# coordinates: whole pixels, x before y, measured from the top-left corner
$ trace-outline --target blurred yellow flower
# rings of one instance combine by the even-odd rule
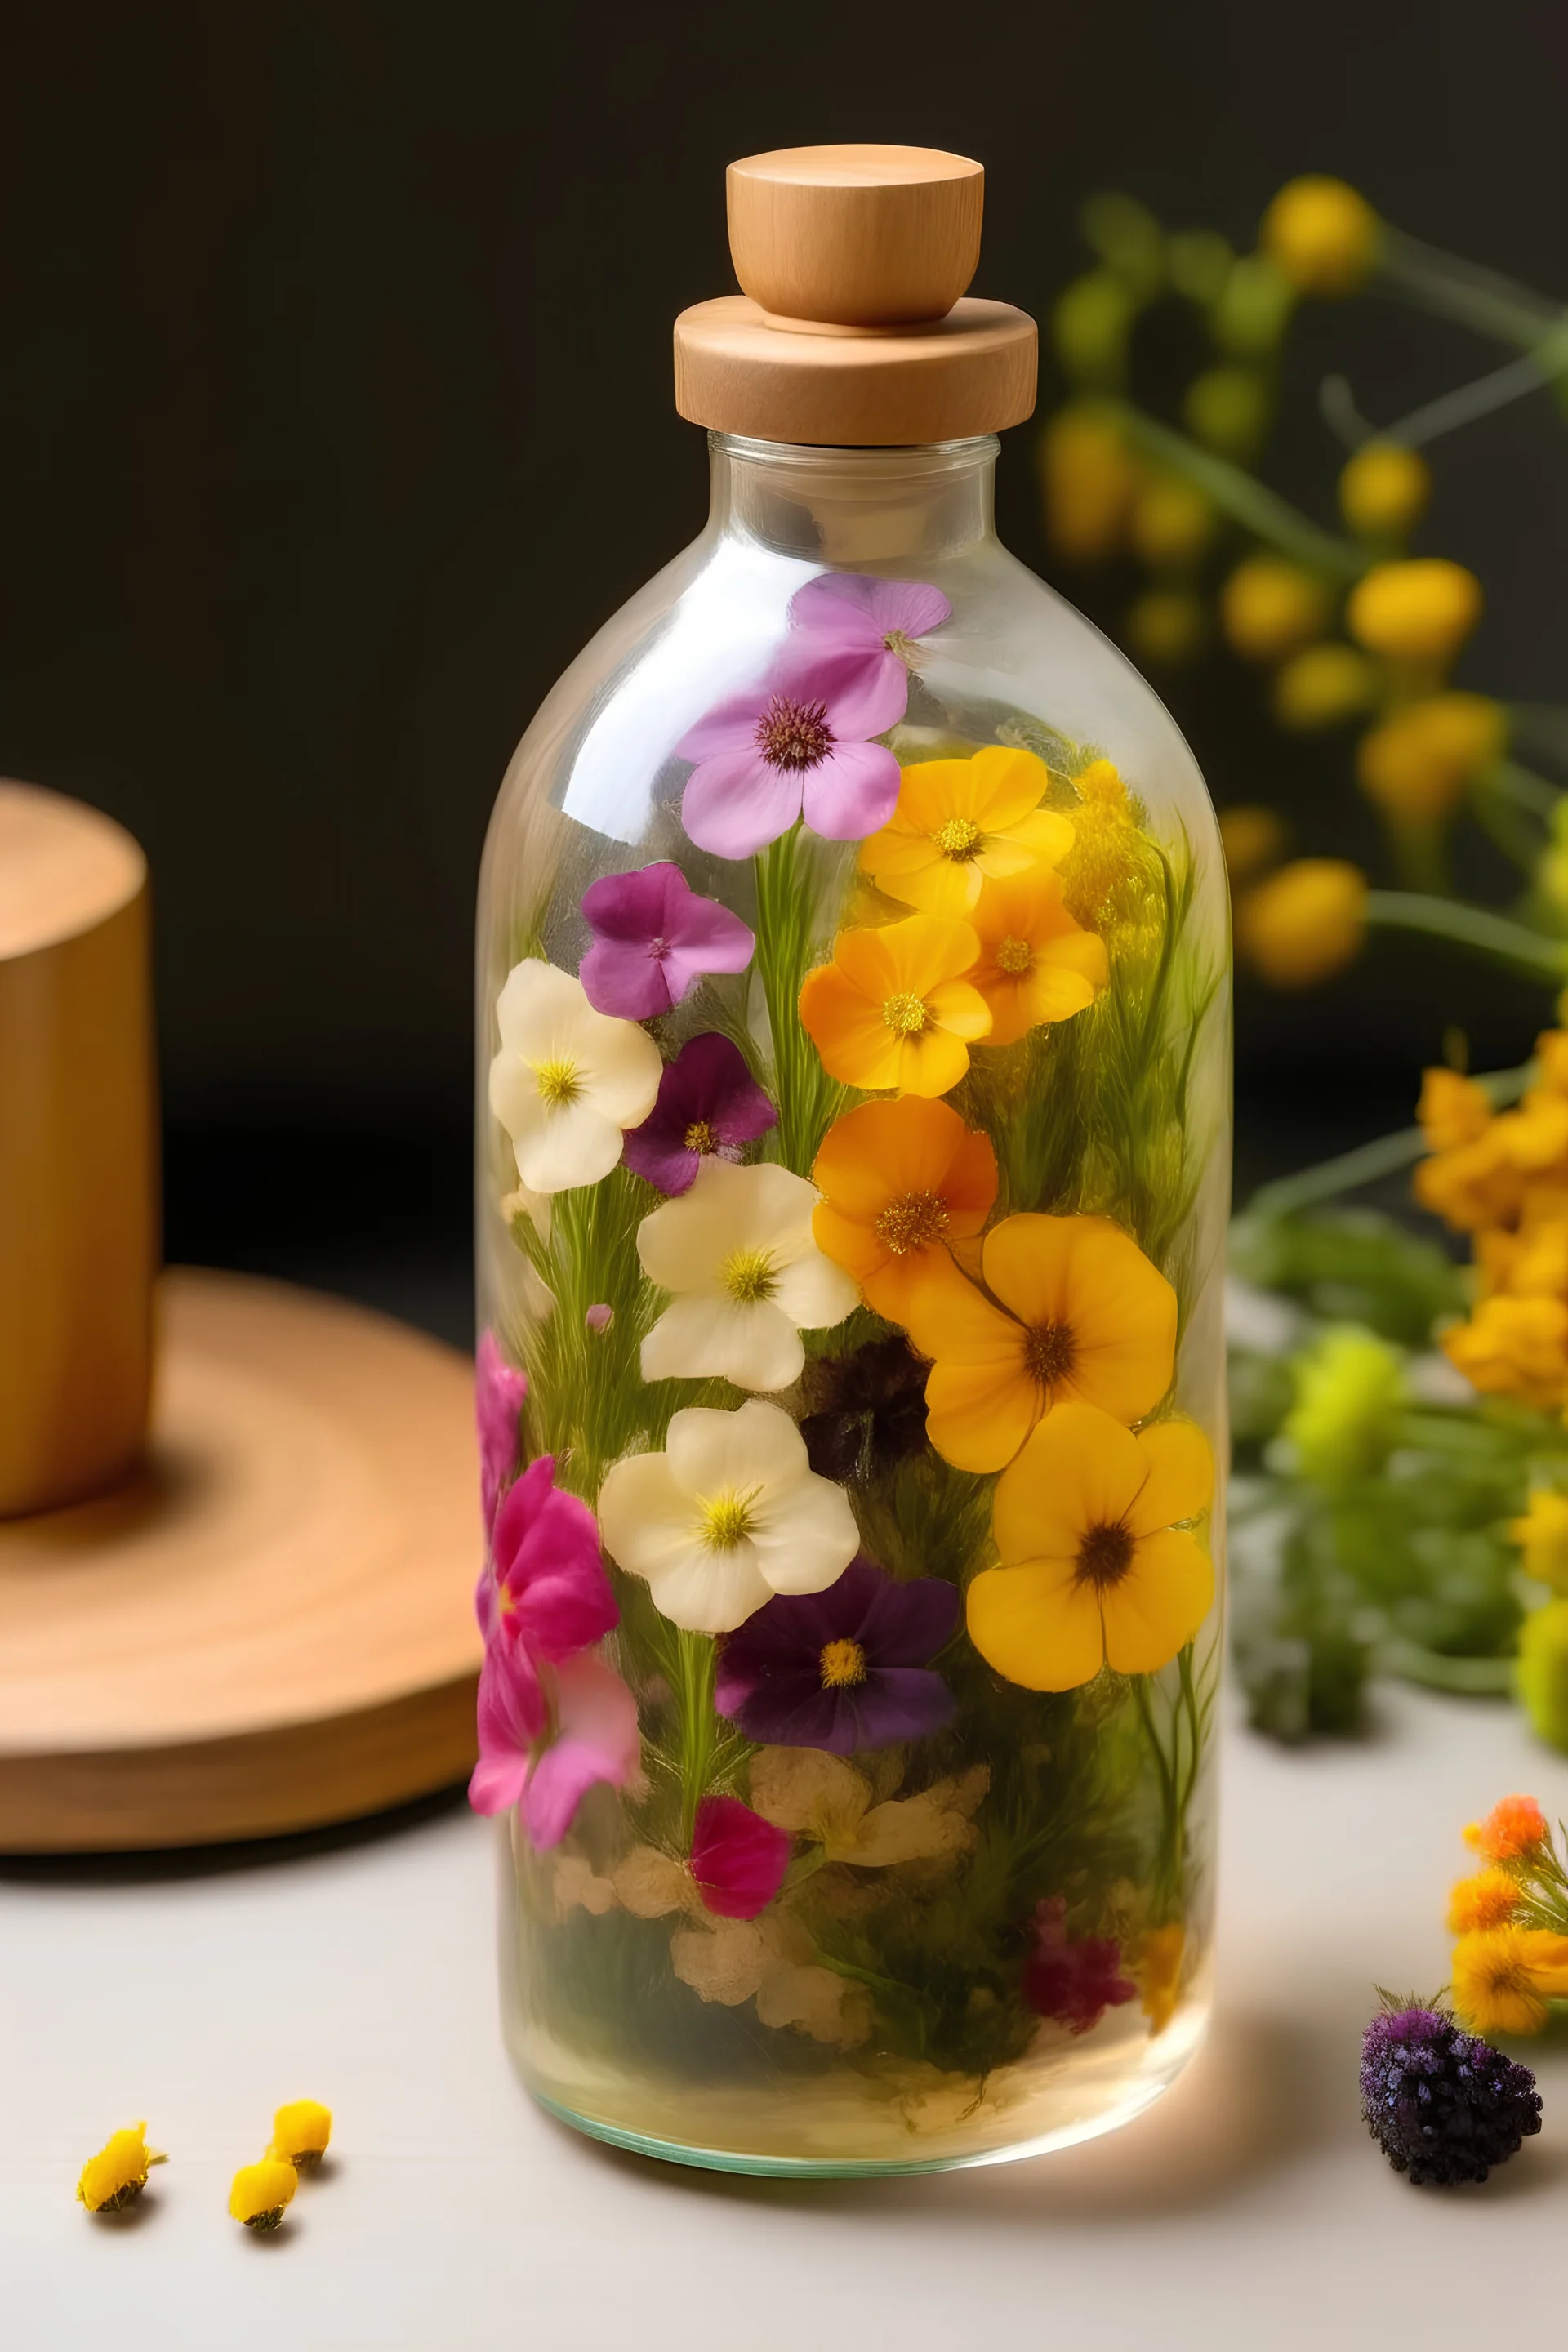
[[[1129,608],[1123,630],[1128,650],[1152,666],[1180,667],[1195,656],[1202,648],[1207,634],[1207,611],[1201,598],[1190,590],[1177,587],[1155,587],[1137,597]]]
[[[1455,656],[1479,620],[1484,599],[1475,574],[1445,558],[1420,558],[1375,565],[1352,590],[1345,613],[1351,634],[1370,651],[1390,660],[1415,665],[1445,665]]]
[[[1425,1070],[1416,1115],[1431,1150],[1443,1153],[1473,1141],[1489,1128],[1494,1115],[1493,1106],[1485,1089],[1468,1076],[1441,1066]]]
[[[1509,1395],[1544,1411],[1561,1407],[1568,1391],[1568,1303],[1558,1297],[1497,1295],[1480,1300],[1469,1320],[1448,1328],[1440,1336],[1440,1344],[1453,1364],[1483,1393]]]
[[[1308,646],[1282,665],[1272,685],[1272,708],[1279,722],[1291,731],[1310,731],[1336,725],[1371,707],[1378,691],[1378,671],[1367,656],[1355,648],[1335,641]]]
[[[1060,410],[1047,425],[1039,449],[1047,533],[1058,552],[1073,562],[1103,561],[1122,546],[1141,475],[1116,425],[1100,409],[1086,404]]]
[[[1527,1612],[1520,1631],[1515,1677],[1516,1693],[1532,1729],[1542,1740],[1568,1752],[1568,1599],[1561,1599]]]
[[[1151,477],[1137,495],[1131,510],[1131,539],[1133,551],[1145,564],[1157,571],[1187,569],[1205,552],[1214,535],[1217,518],[1212,505],[1201,491],[1175,476],[1161,474]]]
[[[1568,1596],[1568,1495],[1550,1489],[1536,1488],[1530,1496],[1525,1515],[1510,1522],[1509,1534],[1521,1549],[1526,1574]]]
[[[1329,620],[1331,601],[1322,581],[1300,566],[1277,556],[1261,554],[1246,559],[1228,577],[1220,593],[1220,622],[1228,643],[1244,659],[1264,663],[1279,662],[1321,633]]]
[[[1273,401],[1269,383],[1258,370],[1237,364],[1210,368],[1193,379],[1182,399],[1182,422],[1197,441],[1240,466],[1250,466],[1258,454],[1268,425]]]
[[[1447,1920],[1447,1931],[1456,1936],[1493,1929],[1512,1920],[1522,1893],[1518,1882],[1506,1869],[1494,1865],[1456,1882],[1451,1888]]]
[[[1373,541],[1404,538],[1424,513],[1431,492],[1431,470],[1417,452],[1394,441],[1373,441],[1356,452],[1342,469],[1339,484],[1340,509],[1349,528],[1360,536]]]
[[[1568,1936],[1510,1924],[1461,1935],[1453,1951],[1451,1982],[1455,2009],[1465,2025],[1483,2036],[1535,2034],[1549,2019],[1548,2000],[1568,1998]]]
[[[1235,909],[1237,948],[1268,983],[1281,989],[1308,988],[1333,975],[1352,961],[1364,941],[1367,883],[1360,869],[1343,860],[1301,859],[1283,867],[1246,893]]]
[[[1271,810],[1258,806],[1246,805],[1223,809],[1217,814],[1222,847],[1232,888],[1240,888],[1275,863],[1286,845],[1287,835],[1283,821]]]
[[[1501,706],[1487,696],[1452,691],[1426,698],[1396,710],[1363,736],[1357,751],[1357,774],[1363,790],[1392,819],[1433,823],[1450,814],[1472,780],[1500,757],[1506,743],[1506,717]]]
[[[1273,199],[1261,224],[1260,243],[1283,274],[1300,292],[1336,297],[1355,290],[1375,262],[1379,228],[1377,216],[1362,194],[1341,179],[1324,175],[1305,175],[1290,181]]]

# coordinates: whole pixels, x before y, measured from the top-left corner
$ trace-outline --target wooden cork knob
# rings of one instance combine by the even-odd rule
[[[727,186],[730,247],[740,286],[766,313],[785,319],[873,328],[942,319],[966,291],[978,265],[984,194],[984,167],[967,158],[923,148],[886,145],[835,145],[777,151],[746,158],[729,165]]]
[[[131,835],[100,814],[47,791],[0,781],[0,1517],[54,1507],[100,1491],[135,1461],[146,1434],[152,1361],[152,1297],[157,1244],[154,1095],[145,859]]]

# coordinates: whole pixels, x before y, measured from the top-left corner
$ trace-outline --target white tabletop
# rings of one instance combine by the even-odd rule
[[[1153,2352],[1189,2347],[1465,2347],[1562,2323],[1558,2241],[1568,2203],[1568,2042],[1538,2055],[1546,2129],[1480,2190],[1417,2192],[1390,2171],[1358,2122],[1355,2066],[1373,1982],[1431,1990],[1447,1969],[1441,1916],[1447,1881],[1465,1866],[1460,1825],[1515,1789],[1568,1812],[1568,1760],[1534,1749],[1510,1709],[1390,1692],[1372,1741],[1288,1755],[1242,1733],[1227,1748],[1220,2006],[1209,2047],[1164,2102],[1118,2136],[1032,2162],[931,2178],[818,2186],[738,2179],[651,2164],[592,2145],[535,2111],[511,2078],[495,2027],[492,1829],[457,1811],[333,1851],[192,1875],[147,1869],[123,1878],[0,1869],[0,2340],[12,2352],[543,2352],[906,2351],[994,2344]],[[302,2187],[285,2231],[257,2240],[226,2218],[229,2174],[262,2149],[276,2103],[304,2095],[331,2102],[339,2120],[330,2176]],[[96,2224],[72,2200],[77,2169],[113,2126],[141,2118],[173,2158],[124,2222]]]

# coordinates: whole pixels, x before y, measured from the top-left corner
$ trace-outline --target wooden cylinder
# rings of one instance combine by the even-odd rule
[[[136,842],[108,817],[52,792],[0,780],[0,1517],[48,1508],[90,1496],[113,1483],[137,1459],[146,1434],[152,1372],[152,1297],[158,1246],[155,1106],[146,862]]]

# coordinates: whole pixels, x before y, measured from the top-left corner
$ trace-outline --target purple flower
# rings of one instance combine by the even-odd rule
[[[527,1393],[527,1376],[506,1361],[492,1330],[487,1329],[479,1339],[476,1359],[476,1412],[480,1463],[482,1516],[487,1534],[493,1525],[502,1491],[516,1473],[521,1451],[519,1415]]]
[[[698,846],[731,860],[749,856],[786,832],[803,814],[808,828],[828,840],[860,840],[887,823],[899,795],[900,772],[894,753],[872,740],[903,718],[909,682],[901,662],[868,661],[866,650],[810,633],[787,643],[766,678],[752,688],[732,695],[711,709],[676,746],[677,756],[695,762],[683,793],[682,816],[687,835]]]
[[[603,1562],[595,1516],[580,1499],[554,1486],[552,1456],[536,1459],[504,1496],[492,1531],[493,1567],[481,1576],[476,1602],[487,1646],[520,1646],[534,1664],[564,1662],[603,1637],[618,1622],[618,1612]]]
[[[478,1714],[479,1760],[469,1784],[469,1802],[483,1814],[501,1813],[521,1803],[524,1828],[534,1846],[552,1848],[566,1834],[586,1790],[602,1782],[623,1787],[640,1769],[640,1748],[635,1696],[621,1677],[601,1661],[583,1655],[536,1676],[526,1654],[508,1648],[491,1648],[480,1672]],[[552,1712],[557,1729],[550,1746],[538,1749]]]
[[[949,1722],[955,1705],[944,1681],[928,1664],[952,1634],[960,1606],[957,1589],[935,1578],[899,1582],[861,1555],[824,1591],[805,1596],[780,1595],[768,1601],[722,1643],[714,1703],[749,1738],[764,1744],[814,1748],[841,1756],[927,1735]]]
[[[1542,2100],[1531,2071],[1461,2030],[1448,2011],[1397,2001],[1385,1994],[1384,2006],[1364,2030],[1360,2076],[1363,2118],[1394,2168],[1418,2186],[1481,2181],[1541,2128]]]
[[[704,1797],[696,1810],[690,1857],[691,1874],[706,1909],[716,1916],[752,1919],[768,1906],[780,1889],[794,1843],[790,1832],[767,1822],[734,1797]]]
[[[862,574],[823,572],[796,593],[790,605],[791,625],[799,635],[831,639],[837,647],[856,650],[874,671],[897,685],[900,673],[918,664],[917,641],[943,625],[952,615],[949,603],[940,591],[925,583],[888,581]]]
[[[677,865],[663,860],[634,872],[607,876],[592,885],[582,898],[582,910],[595,936],[580,966],[579,977],[592,1006],[604,1014],[642,1020],[670,1011],[704,972],[741,972],[751,961],[756,944],[752,930],[728,908],[692,891]]]
[[[743,1148],[776,1124],[776,1112],[768,1097],[752,1077],[742,1055],[731,1040],[708,1032],[690,1040],[663,1072],[654,1108],[647,1119],[626,1134],[622,1153],[626,1165],[668,1195],[689,1191],[706,1155],[738,1160]]]
[[[1069,1938],[1066,1930],[1066,1898],[1057,1895],[1038,1903],[1032,1925],[1034,1948],[1025,1963],[1022,1980],[1023,1998],[1038,2014],[1063,2023],[1075,2037],[1093,2029],[1108,2007],[1121,2005],[1137,1998],[1138,1987],[1122,1974],[1119,1940],[1101,1937]]]

